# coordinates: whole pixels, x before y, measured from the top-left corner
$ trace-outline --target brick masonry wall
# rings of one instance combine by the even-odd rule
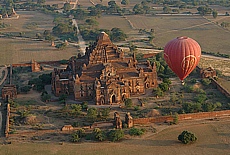
[[[225,110],[221,111],[207,112],[192,113],[190,114],[179,114],[178,117],[178,121],[190,120],[205,119],[209,119],[221,117],[229,117],[230,115],[230,110]],[[173,116],[161,116],[157,117],[143,118],[133,119],[135,125],[136,124],[140,124],[157,123],[169,122],[173,121]]]

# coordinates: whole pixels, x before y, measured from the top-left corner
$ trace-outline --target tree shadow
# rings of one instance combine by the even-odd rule
[[[217,144],[208,144],[200,145],[197,147],[208,148],[218,149],[225,150],[230,150],[230,144],[219,143]]]

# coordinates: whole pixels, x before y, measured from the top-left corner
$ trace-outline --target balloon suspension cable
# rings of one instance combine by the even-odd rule
[[[185,83],[182,79],[181,83],[184,87]]]

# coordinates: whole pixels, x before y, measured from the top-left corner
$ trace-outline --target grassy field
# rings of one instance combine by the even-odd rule
[[[184,123],[175,126],[171,126],[165,127],[165,129],[156,134],[145,135],[141,138],[135,137],[131,139],[129,138],[120,142],[114,143],[105,142],[101,143],[97,143],[87,142],[74,144],[68,143],[64,143],[64,145],[60,145],[59,143],[48,143],[44,142],[38,143],[25,143],[13,142],[9,145],[0,145],[0,154],[9,155],[45,155],[77,155],[124,155],[122,154],[131,155],[150,155],[154,154],[169,155],[173,154],[184,155],[184,154],[191,155],[197,154],[202,155],[220,155],[228,155],[230,151],[230,138],[229,140],[230,133],[229,129],[230,123],[228,119],[220,121],[201,121],[197,123],[192,122]],[[187,130],[193,132],[198,138],[197,143],[185,145],[178,142],[177,137],[183,130]]]

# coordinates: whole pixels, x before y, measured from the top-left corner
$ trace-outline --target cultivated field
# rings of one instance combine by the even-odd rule
[[[36,41],[26,40],[16,39],[12,39],[0,38],[0,43],[1,41],[0,48],[0,56],[1,54],[0,61],[0,65],[10,64],[15,63],[27,63],[31,61],[33,59],[37,61],[52,61],[65,59],[69,59],[72,55],[77,55],[79,51],[77,47],[71,45],[67,46],[67,48],[63,50],[59,50],[54,47],[51,47],[51,46],[50,42]]]
[[[34,11],[19,11],[17,12],[20,16],[19,19],[7,19],[0,21],[5,23],[11,25],[5,29],[1,29],[2,33],[12,34],[15,36],[20,36],[20,32],[22,37],[17,37],[13,39],[5,38],[0,38],[0,43],[1,41],[0,47],[1,51],[0,52],[1,55],[0,60],[0,65],[10,64],[15,63],[23,63],[30,62],[33,58],[37,61],[52,61],[57,60],[68,59],[72,56],[78,54],[78,49],[76,46],[70,45],[64,50],[58,50],[54,47],[51,47],[51,43],[48,41],[35,41],[30,38],[36,38],[36,33],[40,33],[42,35],[45,30],[52,30],[53,26],[54,26],[53,21],[53,17],[45,14]]]
[[[192,122],[182,123],[178,125],[172,126],[168,126],[162,125],[163,130],[156,134],[150,134],[147,136],[141,138],[137,137],[130,139],[124,140],[120,142],[114,143],[109,142],[97,143],[88,142],[76,144],[64,143],[62,146],[58,143],[49,143],[43,142],[37,143],[23,143],[13,142],[9,145],[0,145],[0,154],[9,155],[21,154],[26,155],[45,155],[43,154],[50,155],[109,155],[124,155],[122,154],[131,155],[150,155],[154,154],[169,155],[173,154],[184,155],[184,154],[189,155],[199,154],[200,155],[228,155],[230,151],[230,138],[229,140],[230,132],[229,130],[230,126],[229,118],[224,120],[218,120],[210,121],[206,120],[197,122]],[[193,144],[186,145],[182,144],[177,141],[177,137],[183,130],[187,130],[193,132],[198,138],[197,142]]]
[[[153,16],[131,15],[125,17],[127,18],[123,18],[120,16],[110,16],[106,15],[98,19],[100,28],[104,28],[109,29],[116,27],[120,28],[127,33],[130,38],[126,39],[128,40],[135,37],[144,37],[148,39],[147,37],[137,33],[139,29],[145,29],[149,31],[154,28],[155,32],[155,39],[153,40],[154,44],[158,47],[164,47],[167,42],[176,37],[181,36],[187,36],[192,38],[196,40],[200,44],[203,51],[213,52],[217,53],[218,52],[228,54],[230,54],[230,46],[229,42],[230,38],[230,31],[221,27],[215,23],[219,21],[219,25],[223,21],[230,21],[230,16],[223,16],[211,21],[208,19],[198,15],[190,16],[180,16],[174,15],[176,16],[164,15]]]
[[[1,32],[4,33],[9,33],[20,36],[19,35],[20,31],[24,37],[30,37],[34,38],[36,37],[36,33],[40,33],[43,34],[44,30],[52,30],[53,26],[54,26],[53,22],[53,18],[52,16],[37,12],[38,11],[17,11],[20,17],[17,19],[5,19],[0,22],[2,22],[10,25],[11,26],[4,29],[1,29]]]

